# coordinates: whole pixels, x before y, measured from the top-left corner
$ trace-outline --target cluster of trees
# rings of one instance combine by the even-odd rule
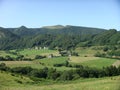
[[[12,73],[23,75],[27,75],[28,76],[32,79],[35,80],[35,78],[42,78],[46,79],[59,80],[65,81],[66,80],[73,80],[81,78],[81,77],[86,78],[98,78],[108,76],[113,76],[120,75],[120,66],[118,67],[113,66],[105,67],[102,69],[98,69],[86,67],[83,67],[83,66],[76,69],[65,71],[57,71],[56,69],[52,68],[48,68],[46,67],[42,69],[34,69],[30,67],[19,67],[11,68],[7,67],[4,63],[1,63],[0,66],[0,70],[4,71],[8,71]]]
[[[55,67],[62,67],[63,66],[73,68],[83,68],[83,66],[78,64],[70,64],[67,60],[63,63],[59,63],[52,65]]]
[[[42,59],[47,57],[45,56],[37,55],[36,54],[35,59]]]
[[[80,55],[76,52],[70,50],[66,50],[58,49],[60,55],[63,56],[78,56]]]
[[[25,58],[24,55],[19,55],[16,57],[12,57],[8,55],[4,57],[2,56],[0,56],[0,61],[23,61],[21,60],[25,61],[23,60],[27,61],[31,61],[33,59],[29,58]]]
[[[69,65],[69,63],[66,59],[65,63],[57,63],[52,66],[57,67],[65,66],[68,67]]]
[[[102,57],[113,58],[120,59],[120,47],[118,46],[116,46],[112,45],[114,46],[109,45],[111,46],[107,45],[109,46],[104,46],[101,50],[105,51],[103,52],[97,52],[94,56],[98,57]]]

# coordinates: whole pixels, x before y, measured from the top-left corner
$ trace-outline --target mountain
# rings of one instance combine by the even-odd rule
[[[52,26],[45,26],[41,28],[50,29],[62,29],[66,26],[59,25],[56,25]]]
[[[106,30],[105,29],[91,28],[86,27],[74,26],[66,25],[68,26],[56,25],[54,26],[45,26],[41,28],[28,28],[24,26],[22,26],[18,28],[7,28],[8,30],[17,35],[22,36],[36,35],[39,34],[64,34],[71,35],[78,34],[76,35],[89,34],[93,34],[91,35],[96,34],[97,34],[102,32]]]
[[[18,36],[16,35],[4,28],[0,27],[0,39],[5,38],[13,38]]]
[[[68,25],[66,26],[56,25],[58,26],[47,26],[40,29],[48,32],[46,33],[53,34],[59,34],[72,35],[76,35],[74,34],[79,35],[83,35],[87,34],[92,35],[100,33],[104,31],[105,31],[105,29],[91,28],[87,27],[73,26]]]
[[[9,49],[9,47],[13,47],[14,49],[13,43],[17,43],[15,42],[17,41],[21,38],[15,34],[11,32],[5,28],[0,27],[0,49]]]
[[[39,28],[28,28],[24,26],[23,26],[16,28],[0,28],[0,49],[14,49],[25,48],[29,48],[37,46],[43,46],[41,47],[47,46],[53,49],[53,48],[58,47],[66,49],[68,49],[76,47],[76,45],[82,42],[91,42],[91,40],[93,44],[99,40],[103,35],[101,34],[108,31],[106,29],[92,28],[88,27],[74,26],[68,25],[64,26],[60,25],[56,25],[54,26],[46,26]]]
[[[95,37],[94,36],[93,42],[96,44],[100,45],[111,44],[111,45],[114,44],[120,44],[120,39],[119,41],[120,37],[120,32],[114,29],[110,29],[110,30],[103,32],[99,34]]]
[[[23,37],[24,36],[28,36],[33,35],[37,32],[32,29],[28,28],[24,26],[20,26],[22,27],[14,28],[6,28],[7,30],[19,36]]]

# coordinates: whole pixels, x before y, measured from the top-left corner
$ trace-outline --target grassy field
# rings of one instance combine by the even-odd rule
[[[112,65],[115,61],[116,62],[117,61],[113,59],[101,58],[97,60],[86,61],[88,62],[82,62],[81,65],[92,67],[99,68],[101,68]]]
[[[4,51],[0,51],[0,56],[4,57],[8,55],[12,57],[17,57],[17,55],[11,53],[17,53],[19,55],[24,55],[25,58],[29,58],[34,59],[36,55],[44,55],[48,56],[49,54],[53,54],[55,56],[60,56],[60,55],[57,50],[41,49],[42,50],[28,49],[25,49],[21,50],[17,50],[19,51],[15,50]]]
[[[105,58],[93,57],[71,57],[70,60],[70,62],[80,64],[84,66],[95,67],[96,68],[100,68],[112,65],[113,64],[118,60],[114,59]]]
[[[55,58],[50,58],[40,59],[32,61],[0,61],[0,63],[4,63],[8,66],[12,68],[15,67],[20,67],[31,66],[32,68],[36,68],[40,69],[45,67],[52,68],[57,68],[55,69],[62,71],[60,70],[64,71],[62,70],[68,70],[72,69],[72,68],[61,66],[63,67],[53,67],[54,63],[55,64],[61,63],[62,64],[63,62],[64,64],[67,59],[67,57],[53,57]],[[43,64],[40,64],[41,63]]]
[[[42,50],[28,49],[23,49],[25,50],[21,50],[17,51],[18,54],[23,55],[24,55],[25,58],[30,58],[35,59],[33,58],[37,55],[45,55],[49,56],[47,55],[52,54],[55,56],[56,56],[58,57],[51,58],[47,58],[38,60],[28,61],[1,61],[0,63],[2,63],[2,62],[7,64],[7,66],[14,67],[23,66],[21,67],[30,66],[34,68],[41,68],[46,67],[46,66],[51,68],[51,66],[52,68],[54,64],[59,63],[64,63],[67,59],[68,61],[68,57],[60,57],[60,56],[57,50],[41,49]],[[79,56],[78,57],[74,56],[71,56],[69,62],[75,64],[80,64],[86,66],[98,68],[100,68],[112,65],[120,65],[120,64],[117,63],[120,62],[114,59],[103,58],[95,57],[94,58],[94,54],[98,51],[93,49],[94,47],[89,48],[85,47],[87,48],[77,48],[75,51],[79,53]],[[16,56],[10,53],[8,53],[4,51],[0,51],[0,55],[2,56],[11,55],[9,56],[14,57]],[[62,70],[66,70],[66,69],[68,70],[72,68],[66,67],[57,67],[57,69]],[[16,52],[16,50],[10,50],[10,52]],[[39,63],[43,63],[45,65],[43,65]]]
[[[0,56],[4,57],[8,55],[12,57],[16,57],[17,56],[12,54],[5,52],[7,51],[0,51]]]
[[[47,66],[48,67],[52,68],[54,64],[59,63],[64,63],[67,59],[68,61],[68,57],[60,57],[60,56],[56,50],[49,50],[45,49],[37,50],[23,49],[25,50],[21,50],[16,53],[20,53],[18,54],[23,55],[26,57],[32,58],[32,60],[35,56],[36,55],[44,55],[53,54],[53,55],[58,57],[50,58],[41,59],[30,61],[1,61],[0,63],[6,63],[7,66],[14,67],[16,67],[23,66],[21,67],[30,66],[34,68],[42,68]],[[81,54],[84,56],[81,56],[81,55],[77,57],[75,56],[71,56],[69,62],[75,64],[80,64],[86,66],[98,68],[107,67],[105,66],[115,65],[115,62],[118,61],[114,59],[102,58],[91,56],[85,56],[85,53],[91,53],[92,51],[92,54],[95,53],[91,48],[89,49],[85,48],[85,50],[80,50],[79,53],[82,52]],[[72,68],[67,67],[57,67],[57,69],[62,70],[68,70]],[[6,55],[8,54],[5,51],[1,51],[1,55],[5,56]],[[11,52],[15,52],[15,50],[11,50]],[[45,65],[43,65],[39,63],[43,63]],[[12,55],[9,54],[11,57]],[[82,49],[84,49],[83,47]],[[79,50],[78,48],[77,50]]]
[[[53,57],[55,58],[50,58],[40,59],[32,61],[0,61],[0,63],[5,63],[7,66],[12,67],[20,67],[31,66],[33,68],[38,68],[38,69],[46,67],[53,68],[55,68],[59,70],[69,70],[73,68],[67,67],[62,66],[64,67],[53,67],[54,64],[66,63],[64,62],[69,59],[66,57]],[[93,67],[98,68],[100,68],[112,65],[112,64],[116,64],[114,63],[118,60],[105,58],[91,57],[71,57],[69,62],[72,64],[79,64],[85,66]]]
[[[101,52],[102,54],[103,50],[101,49],[94,49],[97,48],[103,48],[100,46],[95,47],[97,46],[95,46],[91,46],[93,47],[80,47],[75,49],[76,53],[77,51],[79,55],[83,57],[84,56],[92,57],[96,54],[94,53]]]
[[[67,59],[67,57],[56,57],[52,58],[47,58],[39,60],[35,60],[35,62],[39,62],[43,63],[47,66],[53,66],[53,64],[65,63],[65,62]]]
[[[84,62],[89,61],[100,59],[99,57],[79,57],[71,56],[70,58],[70,62],[76,63],[80,63]]]
[[[85,79],[81,78],[78,80],[61,82],[51,81],[42,81],[36,84],[32,80],[27,77],[19,75],[13,75],[9,73],[3,72],[0,71],[0,90],[120,90],[120,76],[111,77],[99,78],[93,78]],[[20,67],[31,66],[32,68],[36,68],[40,69],[46,67],[51,68],[55,68],[61,71],[73,69],[75,68],[65,67],[66,66],[58,67],[53,67],[54,64],[66,63],[64,62],[69,59],[67,58],[69,57],[61,57],[57,51],[55,50],[43,50],[45,49],[39,50],[35,50],[25,49],[17,52],[18,54],[23,55],[26,57],[28,57],[34,59],[35,55],[47,55],[52,54],[58,57],[39,59],[31,61],[0,61],[0,63],[4,63],[8,66],[12,68],[15,67]],[[86,66],[98,68],[101,68],[106,66],[115,65],[120,65],[119,60],[104,58],[94,57],[94,54],[98,51],[96,51],[91,48],[80,48],[75,50],[81,55],[77,57],[75,56],[71,56],[69,62],[72,64],[80,64]],[[9,55],[12,57],[16,57],[15,55],[8,53],[4,51],[0,51],[0,56],[4,56]],[[11,52],[15,52],[15,50],[11,50]]]
[[[0,90],[120,90],[120,76],[110,77],[101,78],[97,79],[96,78],[82,79],[82,78],[78,80],[73,81],[61,82],[51,82],[53,83],[49,82],[50,83],[46,82],[46,84],[44,83],[33,84],[33,81],[26,77],[16,76],[12,76],[11,74],[3,72],[4,73],[0,73]]]
[[[53,54],[55,56],[59,56],[59,53],[55,50],[43,49],[39,50],[31,49],[33,50],[27,49],[23,49],[25,50],[22,50],[18,52],[20,55],[24,55],[26,57],[33,58],[37,55],[46,55]]]

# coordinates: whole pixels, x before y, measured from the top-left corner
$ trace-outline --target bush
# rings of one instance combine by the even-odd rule
[[[74,56],[78,56],[80,55],[76,52],[72,52],[72,54],[70,55]]]
[[[24,59],[24,55],[18,55],[16,58],[16,60],[23,60]]]
[[[72,66],[78,68],[76,69],[65,71],[57,71],[57,70],[53,68],[49,69],[46,67],[42,69],[34,69],[30,67],[16,67],[11,69],[4,64],[6,63],[1,63],[0,66],[0,70],[3,71],[8,71],[13,73],[10,75],[17,75],[21,74],[22,75],[26,75],[30,77],[30,78],[34,78],[32,79],[36,81],[38,80],[39,81],[43,79],[59,80],[65,81],[68,80],[73,80],[77,79],[81,77],[86,78],[97,78],[107,76],[113,76],[120,75],[120,66],[118,67],[113,66],[105,67],[102,69],[98,69],[86,67],[84,67],[80,65],[76,65]],[[18,83],[22,83],[20,82],[18,81]]]
[[[61,67],[65,65],[63,64],[55,64],[52,66],[57,67]]]
[[[46,67],[42,69],[34,69],[30,72],[30,76],[36,77],[39,78],[47,78],[47,76],[48,68]]]
[[[64,71],[60,77],[60,80],[66,81],[67,80],[72,80],[74,78],[73,75],[73,71],[71,70],[69,71]]]
[[[107,54],[98,52],[93,56],[98,57],[106,57],[106,55]]]
[[[45,56],[37,55],[36,54],[35,59],[42,59],[47,57]]]
[[[77,65],[77,64],[72,67],[77,68],[83,68],[83,66],[81,65]]]
[[[5,59],[5,58],[1,56],[0,57],[0,61],[6,60]]]
[[[69,65],[69,63],[66,59],[65,63],[60,63],[52,65],[55,67],[67,66],[66,67],[70,66]]]
[[[26,75],[28,75],[33,69],[30,67],[14,67],[16,68],[12,68],[12,72],[15,73]]]
[[[105,52],[109,50],[109,48],[108,47],[104,47],[103,50]]]
[[[9,71],[10,69],[11,68],[7,67],[5,63],[1,63],[0,66],[0,70],[5,71]]]

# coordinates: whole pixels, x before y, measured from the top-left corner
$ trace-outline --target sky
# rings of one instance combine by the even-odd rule
[[[79,26],[94,27],[108,29],[115,29],[120,30],[120,0],[0,0],[0,26],[8,28],[9,27],[19,27],[23,25],[30,28],[38,28],[43,26],[60,25],[72,25]]]

